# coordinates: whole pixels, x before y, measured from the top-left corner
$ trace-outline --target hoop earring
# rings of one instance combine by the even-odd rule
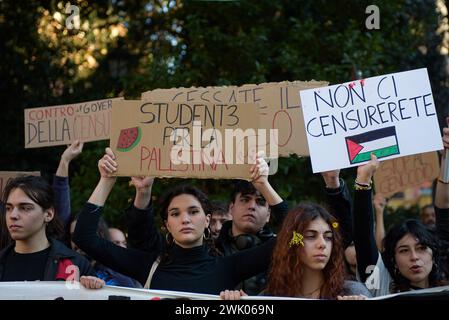
[[[211,231],[209,227],[208,227],[204,229],[203,238],[203,239],[207,241],[207,240],[211,239]],[[206,232],[207,230],[207,234],[206,236]]]
[[[168,245],[170,245],[174,243],[174,239],[171,234],[172,233],[167,232],[165,236],[166,241]]]

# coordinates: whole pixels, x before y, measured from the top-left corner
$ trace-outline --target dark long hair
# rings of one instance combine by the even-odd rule
[[[3,202],[0,199],[0,251],[10,244],[9,243],[13,240],[9,237],[9,233],[6,224],[5,214],[5,210]]]
[[[341,236],[337,228],[332,227],[336,220],[333,216],[328,213],[324,208],[316,204],[301,204],[289,211],[277,236],[277,242],[272,255],[272,265],[270,270],[266,292],[270,295],[292,297],[297,297],[301,296],[302,282],[301,282],[303,274],[300,253],[303,247],[299,245],[290,246],[290,240],[292,239],[293,231],[303,234],[310,222],[318,218],[322,218],[331,228],[333,232],[332,250],[330,258],[327,264],[323,270],[325,280],[320,292],[320,298],[335,299],[343,293],[343,289],[345,278],[344,254]]]
[[[182,185],[170,190],[163,198],[161,205],[161,209],[160,214],[162,219],[165,224],[168,217],[168,208],[172,200],[176,197],[185,194],[190,195],[196,198],[199,202],[206,216],[207,215],[211,215],[212,209],[210,202],[208,198],[202,191],[195,187],[190,185]],[[210,235],[205,238],[205,244],[208,248],[210,253],[216,256],[221,255],[219,251],[215,247],[214,242],[211,236],[210,237],[211,233],[209,227],[205,231],[206,235]],[[174,245],[174,241],[169,233],[167,234],[169,240],[167,246],[169,248]],[[168,258],[167,254],[162,256],[162,262]]]
[[[393,292],[410,291],[410,281],[402,275],[396,267],[395,255],[397,243],[405,236],[409,234],[416,238],[420,244],[432,249],[433,263],[432,269],[428,276],[429,280],[429,287],[444,285],[447,283],[444,278],[444,274],[441,268],[442,264],[441,249],[438,237],[430,230],[419,221],[414,219],[410,219],[392,227],[386,235],[383,241],[384,251],[382,255],[384,263],[393,279],[393,284],[391,291]]]
[[[12,191],[18,188],[22,190],[27,196],[41,207],[44,211],[53,208],[55,212],[53,219],[49,221],[46,227],[46,234],[47,238],[63,239],[64,235],[64,228],[62,223],[58,217],[55,209],[54,200],[54,193],[52,188],[46,180],[37,176],[21,176],[9,180],[3,191],[2,200],[5,206],[9,196]],[[2,218],[2,223],[6,229],[6,219]],[[7,210],[3,209],[2,214],[3,216]],[[2,231],[3,233],[3,226]]]

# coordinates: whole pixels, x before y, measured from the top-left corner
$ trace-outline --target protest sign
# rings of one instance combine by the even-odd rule
[[[106,99],[65,105],[25,109],[25,148],[33,148],[49,146],[67,145],[78,139],[84,142],[103,140],[109,139],[111,120],[111,115],[112,101],[124,99],[122,98],[116,98],[114,99]]]
[[[374,175],[374,180],[376,192],[383,195],[385,197],[389,197],[398,192],[403,191],[409,188],[418,186],[425,182],[434,180],[439,174],[439,161],[437,152],[428,152],[430,153],[419,154],[383,161]]]
[[[278,129],[278,141],[279,155],[288,157],[291,153],[303,156],[309,155],[305,133],[304,124],[302,116],[301,102],[297,92],[301,90],[325,86],[329,83],[322,81],[313,81],[305,82],[299,81],[289,82],[285,81],[279,83],[247,84],[239,87],[235,86],[207,87],[176,88],[168,89],[158,89],[142,93],[142,99],[148,101],[181,101],[205,103],[223,103],[227,104],[240,103],[258,103],[258,109],[257,113],[260,117],[260,128],[268,130],[273,129]]]
[[[320,172],[359,165],[369,160],[372,152],[381,160],[438,150],[443,148],[440,131],[428,76],[426,68],[374,77],[322,88],[301,91],[300,95],[303,103],[303,113],[312,164],[313,172]]]
[[[10,179],[20,176],[32,175],[33,176],[40,176],[40,172],[38,171],[30,171],[32,172],[24,171],[0,171],[0,198],[3,194],[3,190],[6,185]]]
[[[112,111],[112,127],[110,145],[113,150],[118,162],[118,176],[135,176],[139,175],[165,177],[206,178],[235,178],[250,179],[249,171],[251,164],[255,159],[255,149],[263,136],[267,137],[269,133],[263,133],[257,130],[259,123],[255,104],[199,104],[187,102],[172,102],[114,101]]]

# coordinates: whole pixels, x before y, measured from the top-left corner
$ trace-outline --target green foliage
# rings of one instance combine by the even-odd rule
[[[326,80],[332,83],[344,82],[353,78],[358,70],[365,77],[423,67],[428,68],[435,100],[440,120],[447,115],[448,98],[446,57],[439,54],[438,49],[442,39],[436,32],[440,18],[435,10],[435,1],[425,0],[337,1],[311,0],[304,1],[268,0],[217,1],[170,1],[164,0],[142,1],[75,1],[80,6],[82,23],[89,22],[82,38],[74,31],[64,34],[64,24],[46,38],[38,30],[47,9],[44,27],[54,23],[52,17],[55,12],[62,12],[65,4],[61,1],[8,1],[0,1],[0,50],[3,58],[0,64],[0,91],[3,112],[0,133],[2,140],[1,170],[40,170],[48,177],[54,172],[64,147],[23,150],[23,108],[69,103],[122,95],[128,98],[139,98],[142,92],[157,88],[220,85],[237,85],[270,81],[297,80]],[[312,174],[308,158],[280,159],[279,172],[271,180],[281,195],[293,204],[303,200],[323,201],[321,177]],[[87,143],[83,155],[72,164],[71,179],[73,208],[76,212],[88,198],[96,183],[99,175],[96,165],[108,142]],[[126,179],[121,178],[108,200],[106,214],[108,221],[114,224],[121,224],[121,210],[132,200],[133,192]],[[231,181],[189,180],[210,194],[213,199],[227,200]],[[376,4],[380,9],[380,30],[366,30],[366,6]],[[154,187],[155,203],[164,190],[185,181],[181,179],[158,179]],[[79,68],[89,53],[96,61],[97,65],[81,72]],[[111,73],[111,63],[118,59],[125,63],[120,74]],[[127,33],[111,38],[111,29],[119,25],[125,27]],[[351,182],[354,176],[354,170],[347,170],[341,174]],[[56,90],[58,82],[63,84],[61,90]],[[94,46],[92,53],[88,50],[90,45]]]

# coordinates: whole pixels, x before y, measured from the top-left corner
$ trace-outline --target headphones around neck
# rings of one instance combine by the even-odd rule
[[[231,236],[232,241],[237,250],[242,251],[240,250],[245,250],[251,248],[252,248],[276,236],[269,228],[263,228],[263,229],[259,231],[256,235],[248,234],[241,234],[235,237]]]

